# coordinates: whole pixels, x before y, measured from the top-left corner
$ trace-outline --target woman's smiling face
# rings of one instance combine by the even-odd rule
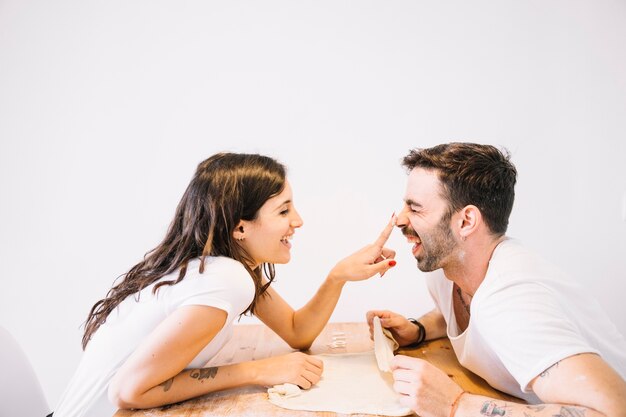
[[[302,226],[303,222],[293,203],[292,189],[288,181],[285,181],[285,187],[280,193],[267,200],[260,209],[255,220],[251,221],[243,220],[235,231],[235,237],[239,236],[244,238],[238,242],[255,261],[255,268],[263,263],[284,264],[289,262],[290,258],[291,239],[296,229]],[[242,226],[243,232],[239,234]]]

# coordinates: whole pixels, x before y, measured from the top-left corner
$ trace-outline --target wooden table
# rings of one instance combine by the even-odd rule
[[[272,404],[267,400],[266,388],[255,386],[217,392],[177,404],[146,410],[119,410],[113,417],[206,417],[210,416],[247,417],[333,417],[341,415],[333,412],[314,412],[286,410]],[[292,349],[265,325],[236,325],[233,338],[207,366],[211,366],[258,359],[290,353]],[[427,342],[415,349],[401,349],[398,353],[424,359],[443,370],[466,391],[512,401],[523,402],[519,399],[505,394],[492,388],[481,378],[462,367],[458,362],[448,339],[446,338]],[[310,354],[347,353],[363,352],[373,349],[373,343],[369,336],[369,332],[366,323],[329,323],[310,349]],[[333,337],[340,331],[345,335],[346,347],[332,347]],[[354,414],[351,416],[368,416],[363,414]]]

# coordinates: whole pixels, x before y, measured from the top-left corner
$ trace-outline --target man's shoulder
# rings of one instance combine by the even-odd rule
[[[526,246],[516,239],[512,238],[508,238],[501,242],[494,252],[490,261],[485,282],[489,282],[510,280],[535,281],[551,280],[556,279],[560,280],[563,276],[563,271],[558,268],[538,252]]]
[[[494,251],[491,261],[503,258],[514,256],[525,256],[538,257],[539,255],[520,240],[516,238],[505,236],[501,242],[497,246]]]

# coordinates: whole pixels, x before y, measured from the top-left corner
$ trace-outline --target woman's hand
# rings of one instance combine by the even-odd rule
[[[255,382],[260,385],[269,386],[286,383],[291,383],[297,385],[302,388],[308,389],[320,380],[323,369],[323,362],[319,359],[301,352],[295,352],[289,354],[255,361],[251,363],[255,365]]]
[[[394,215],[374,243],[368,245],[351,255],[338,262],[329,274],[329,279],[337,282],[356,281],[368,279],[378,273],[382,275],[389,269],[396,265],[395,256],[395,251],[383,246],[390,236],[394,226],[396,217]]]

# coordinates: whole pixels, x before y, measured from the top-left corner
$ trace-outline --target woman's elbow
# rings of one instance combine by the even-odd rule
[[[287,341],[288,345],[293,349],[304,351],[309,350],[313,343],[313,341],[292,340],[288,340],[290,341]]]
[[[119,409],[134,409],[147,408],[142,406],[141,401],[141,395],[140,395],[129,387],[122,387],[114,384],[110,384],[108,390],[108,399],[111,404]]]

